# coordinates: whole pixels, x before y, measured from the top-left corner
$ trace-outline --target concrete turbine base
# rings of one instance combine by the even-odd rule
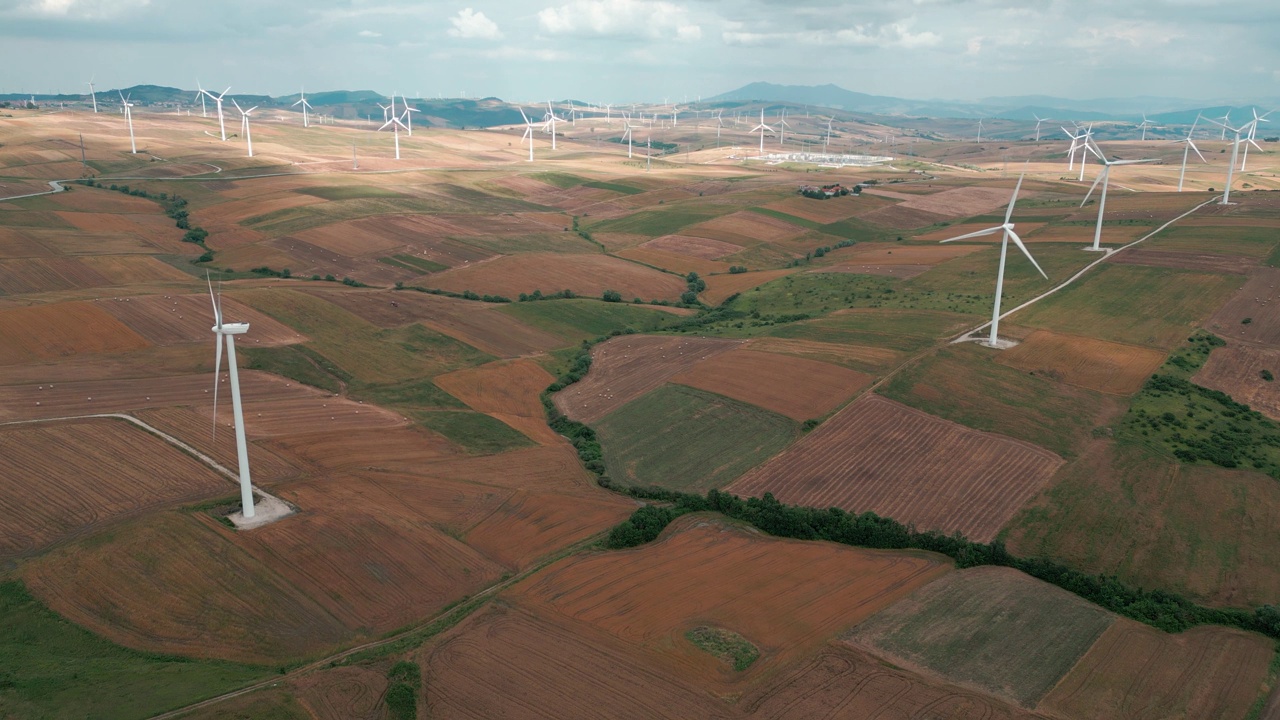
[[[271,495],[255,491],[254,517],[246,519],[240,510],[227,516],[237,530],[245,531],[255,529],[275,522],[294,513],[294,508],[287,503]]]
[[[1095,248],[1091,246],[1086,246],[1082,249],[1087,252],[1099,252],[1107,254],[1114,252],[1114,248],[1104,247]]]
[[[1020,344],[1020,341],[1010,338],[998,337],[993,344],[988,337],[984,337],[976,340],[977,344],[986,347],[999,350],[1009,349]]]

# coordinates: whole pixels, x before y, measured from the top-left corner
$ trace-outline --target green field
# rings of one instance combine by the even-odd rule
[[[1013,316],[1013,320],[1019,324],[1119,342],[1168,349],[1180,343],[1192,328],[1222,305],[1241,284],[1240,277],[1133,265],[1103,264],[1079,282]]]
[[[468,410],[410,410],[407,414],[423,426],[442,435],[472,454],[479,455],[493,454],[519,448],[533,446],[534,442],[518,431],[496,419],[484,414]]]
[[[604,452],[608,475],[616,482],[632,485],[656,485],[680,490],[699,491],[722,487],[784,448],[796,435],[797,425],[785,417],[720,396],[677,385],[666,385],[612,412],[596,425]]]
[[[363,386],[353,393],[353,397],[366,400],[384,407],[399,409],[465,409],[466,405],[438,387],[429,379],[420,378],[393,384]]]
[[[975,684],[1026,707],[1032,707],[1063,677],[1115,619],[1104,610],[1064,590],[1006,568],[977,568],[948,574],[879,613],[855,628],[853,635],[886,653],[933,671],[954,682]]]
[[[646,191],[643,189],[617,182],[592,181],[581,183],[585,187],[604,190],[620,193],[626,195],[640,194]]]
[[[686,631],[685,638],[696,646],[728,664],[737,672],[745,671],[760,655],[757,647],[737,633],[725,629],[705,626]]]
[[[275,672],[264,668],[226,662],[198,660],[141,652],[118,646],[64,620],[33,598],[19,581],[0,582],[0,715],[6,718],[141,718],[226,692]]]
[[[282,688],[270,688],[234,698],[182,715],[183,720],[313,720],[313,716],[305,709],[289,691]]]
[[[1219,227],[1187,226],[1170,228],[1140,247],[1163,250],[1191,251],[1259,258],[1267,258],[1280,242],[1280,233],[1274,228],[1227,225]]]
[[[762,333],[775,337],[881,347],[901,351],[914,351],[922,349],[975,323],[972,317],[944,312],[891,309],[869,309],[828,315],[818,319],[766,328]]]
[[[944,348],[901,371],[879,390],[884,396],[975,429],[998,433],[1037,444],[1066,457],[1074,455],[1077,447],[1108,414],[1116,410],[1117,400],[1100,393],[1052,381],[996,363],[993,358],[995,351],[970,343]]]
[[[622,218],[607,220],[590,224],[586,228],[593,232],[607,232],[630,233],[656,237],[676,233],[682,228],[737,210],[733,205],[716,206],[687,203],[686,204],[659,209],[648,209]]]
[[[407,197],[402,193],[379,187],[363,185],[353,185],[351,186],[327,186],[297,189],[293,192],[309,195],[331,201],[349,200],[369,198],[392,198]]]
[[[561,189],[569,189],[583,184],[587,181],[583,178],[569,173],[557,172],[541,172],[529,174],[528,177],[552,185]]]
[[[563,338],[568,345],[630,327],[639,332],[654,332],[681,320],[679,316],[664,311],[627,303],[607,303],[600,300],[581,299],[552,300],[512,303],[503,306],[497,311],[505,313],[529,325]]]
[[[246,346],[238,351],[244,358],[243,362],[246,369],[259,370],[272,373],[334,393],[341,391],[341,383],[339,377],[326,370],[323,363],[312,357],[302,349],[296,346],[262,347]]]

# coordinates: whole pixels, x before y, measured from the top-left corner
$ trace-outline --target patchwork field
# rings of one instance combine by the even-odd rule
[[[1273,419],[1280,420],[1280,389],[1274,382],[1275,373],[1280,371],[1280,348],[1269,348],[1234,342],[1229,342],[1227,346],[1215,349],[1210,355],[1208,360],[1192,379],[1196,384],[1226,393],[1238,402],[1243,403]],[[1267,380],[1269,374],[1273,379]]]
[[[0,365],[14,365],[61,358],[84,353],[123,353],[143,349],[149,345],[147,340],[91,303],[63,303],[0,309],[0,334],[6,338],[0,349]]]
[[[745,292],[776,279],[790,274],[796,271],[791,269],[782,269],[732,274],[717,275],[706,279],[708,288],[700,295],[703,301],[713,306],[721,304],[733,295]]]
[[[927,530],[962,533],[973,541],[988,542],[1025,502],[1038,492],[1062,463],[1060,458],[1035,446],[969,429],[873,395],[860,399],[832,417],[794,446],[726,488],[733,493],[757,497],[769,491],[782,502],[823,508],[835,506],[856,513],[870,511]]]
[[[1244,274],[1258,265],[1254,259],[1240,256],[1209,253],[1158,249],[1158,247],[1148,248],[1140,246],[1115,255],[1107,261],[1122,264],[1132,264],[1210,272]]]
[[[435,287],[456,292],[471,291],[482,294],[503,295],[509,297],[538,290],[547,293],[568,289],[582,296],[600,297],[605,290],[617,290],[627,300],[638,297],[644,300],[658,299],[675,300],[685,289],[683,278],[605,255],[571,256],[555,254],[528,253],[520,256],[507,256],[433,275],[429,283]]]
[[[793,237],[803,232],[803,228],[773,217],[750,211],[741,211],[709,220],[683,228],[682,234],[719,241],[723,244],[742,246],[779,241]],[[741,248],[735,247],[732,253]]]
[[[1054,380],[1111,394],[1126,395],[1135,393],[1165,358],[1159,350],[1037,330],[1033,332],[1018,345],[997,355],[996,362]]]
[[[697,237],[689,235],[668,235],[643,243],[640,247],[645,249],[690,256],[707,260],[716,260],[728,255],[738,252],[743,248],[739,245],[705,237]]]
[[[1280,347],[1280,292],[1275,288],[1280,282],[1280,268],[1257,268],[1244,283],[1236,283],[1237,292],[1211,316],[1205,324],[1207,328],[1227,338]]]
[[[862,373],[818,361],[744,349],[735,349],[698,362],[690,369],[672,377],[671,381],[746,402],[799,421],[824,416],[871,382],[872,378]]]
[[[1007,568],[984,567],[955,572],[919,590],[858,626],[849,636],[852,642],[890,656],[896,664],[920,669],[953,682],[989,692],[1029,708],[1034,707],[1080,659],[1115,620],[1113,616],[1070,593]]]
[[[433,380],[437,386],[461,400],[474,410],[488,414],[504,422],[541,444],[553,444],[564,441],[547,424],[544,410],[539,396],[555,378],[531,359],[491,364],[438,376]]]
[[[117,319],[152,344],[163,345],[197,342],[213,345],[210,328],[213,323],[211,303],[208,295],[163,295],[121,296],[96,301],[96,305]],[[289,327],[230,298],[223,298],[222,303],[223,316],[226,322],[246,322],[250,324],[249,334],[237,340],[238,348],[250,345],[278,346],[306,341],[305,337]]]

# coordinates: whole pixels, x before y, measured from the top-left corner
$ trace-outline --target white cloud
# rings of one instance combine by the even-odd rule
[[[496,24],[482,13],[466,7],[455,16],[449,19],[454,27],[447,31],[450,36],[458,38],[496,40],[504,36]]]
[[[382,37],[382,33],[377,32],[370,30],[363,30],[356,34],[363,38],[378,38]]]
[[[727,31],[722,34],[722,40],[728,45],[751,46],[768,46],[786,44],[813,46],[889,47],[916,49],[935,46],[941,42],[941,35],[928,31],[916,33],[911,31],[906,23],[892,23],[878,26],[858,25],[849,28],[785,32],[757,32]]]
[[[699,40],[702,35],[701,27],[690,19],[688,11],[683,7],[664,0],[573,0],[569,3],[558,7],[545,8],[538,13],[540,28],[550,34],[595,35],[603,36],[636,35],[651,37],[671,37],[683,41]]]
[[[21,6],[20,10],[26,14],[41,16],[64,17],[82,19],[95,19],[115,16],[127,11],[148,5],[151,0],[30,0]]]

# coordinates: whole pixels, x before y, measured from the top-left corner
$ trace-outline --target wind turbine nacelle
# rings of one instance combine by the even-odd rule
[[[224,323],[220,328],[216,326],[211,328],[213,332],[224,335],[235,335],[246,334],[249,329],[249,323]]]

